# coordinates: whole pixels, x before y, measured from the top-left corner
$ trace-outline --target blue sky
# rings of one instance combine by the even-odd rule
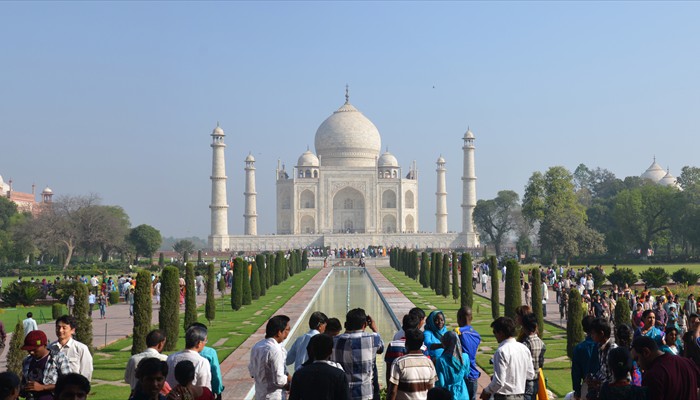
[[[243,160],[250,150],[257,158],[258,232],[271,233],[275,231],[274,172],[278,158],[290,168],[309,145],[312,149],[316,128],[343,103],[345,83],[350,85],[351,102],[376,124],[382,136],[382,148],[388,146],[406,172],[414,159],[419,169],[419,229],[432,232],[435,227],[435,161],[441,153],[447,161],[449,230],[460,230],[462,136],[469,125],[476,136],[477,198],[493,198],[499,190],[510,189],[521,193],[531,173],[559,164],[572,170],[579,164],[610,169],[619,177],[642,174],[654,157],[677,176],[684,165],[696,165],[700,138],[700,2],[45,2],[1,2],[0,7],[0,92],[0,176],[13,179],[15,191],[30,191],[32,182],[40,189],[49,184],[56,194],[100,194],[104,204],[122,205],[135,225],[145,223],[158,227],[165,236],[208,236],[210,215],[211,132],[218,120],[226,132],[229,215],[229,232],[243,233]]]

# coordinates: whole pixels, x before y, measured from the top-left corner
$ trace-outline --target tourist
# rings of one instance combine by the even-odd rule
[[[196,373],[194,364],[189,360],[182,360],[175,365],[174,376],[178,384],[171,390],[167,397],[168,400],[214,400],[215,396],[208,387],[199,385],[194,385],[195,375]]]
[[[0,400],[17,400],[20,394],[20,379],[15,373],[10,371],[0,373]]]
[[[105,292],[101,292],[97,299],[98,305],[100,312],[100,318],[102,319],[106,319],[106,308],[108,301],[108,300],[107,296]]]
[[[147,333],[146,340],[147,349],[130,357],[125,369],[124,380],[131,386],[132,395],[135,391],[138,380],[136,376],[136,369],[141,360],[148,358],[156,358],[163,361],[167,361],[167,355],[162,354],[163,349],[167,339],[163,331],[157,329]]]
[[[154,296],[156,301],[156,305],[160,303],[161,291],[161,284],[160,279],[158,279],[155,281],[154,288]]]
[[[697,312],[697,304],[695,300],[694,296],[692,293],[688,295],[687,300],[684,304],[683,307],[683,311],[686,317],[689,318],[692,314],[696,314]]]
[[[418,399],[427,397],[427,391],[434,386],[437,379],[437,374],[432,362],[426,357],[421,350],[424,340],[424,333],[416,329],[406,331],[406,347],[409,353],[396,359],[392,365],[390,383],[387,389],[387,400],[406,399]]]
[[[632,314],[632,318],[633,326],[636,328],[642,327],[644,325],[643,318],[643,311],[644,313],[643,307],[641,303],[636,303],[635,311]]]
[[[74,295],[71,293],[68,298],[67,301],[66,306],[67,304],[68,314],[69,316],[73,316],[74,313],[75,299]]]
[[[289,400],[317,399],[350,400],[350,391],[347,376],[344,371],[329,360],[333,350],[333,338],[327,335],[320,334],[311,337],[308,344],[309,348],[309,353],[313,355],[314,360],[295,372],[293,380],[291,384]]]
[[[32,331],[37,330],[38,330],[37,322],[33,318],[33,312],[29,312],[26,314],[27,318],[22,321],[23,326],[24,330],[24,336],[26,337],[27,334]]]
[[[66,355],[69,361],[70,368],[70,372],[78,373],[84,376],[89,380],[91,379],[93,370],[93,359],[88,347],[84,344],[74,339],[73,336],[77,327],[77,321],[73,316],[63,315],[57,319],[55,324],[57,340],[49,345],[49,349],[53,352],[60,352]]]
[[[325,332],[328,318],[324,313],[317,311],[312,313],[309,319],[309,331],[303,335],[297,338],[288,352],[286,358],[286,365],[294,364],[295,368],[295,371],[299,370],[304,362],[308,359],[307,348],[310,339],[314,336]]]
[[[393,340],[390,342],[386,349],[384,359],[386,363],[386,382],[388,387],[390,379],[391,367],[392,363],[398,358],[409,353],[405,344],[405,332],[410,329],[419,329],[421,319],[415,314],[409,313],[403,316],[402,328],[399,332],[403,334],[401,338]],[[423,345],[424,351],[426,349]]]
[[[542,284],[542,300],[541,298],[543,316],[546,317],[547,315],[547,304],[549,296],[548,291],[548,287],[546,281],[543,280],[541,286]]]
[[[618,347],[609,352],[607,362],[608,368],[613,372],[613,382],[602,387],[599,394],[599,400],[647,400],[647,392],[646,388],[632,385],[628,378],[629,374],[633,369],[633,361],[629,349],[622,347]]]
[[[573,352],[571,368],[571,374],[575,399],[587,399],[588,386],[586,378],[597,373],[599,368],[598,353],[598,346],[591,336],[590,331],[590,325],[594,318],[591,316],[585,316],[582,320],[582,324],[583,330],[586,335],[584,340],[575,346]]]
[[[641,336],[634,339],[632,346],[632,356],[638,363],[643,372],[642,386],[648,389],[648,398],[652,400],[661,399],[672,399],[697,400],[698,384],[700,380],[700,368],[691,361],[683,357],[679,357],[664,353],[660,351],[655,340],[647,336]]]
[[[420,307],[415,307],[409,310],[409,314],[416,315],[419,319],[419,324],[417,328],[422,330],[426,320],[426,314]],[[403,328],[397,331],[392,340],[399,340],[405,337],[404,329]]]
[[[523,328],[523,317],[528,314],[532,314],[532,310],[530,306],[522,305],[515,308],[515,316],[514,320],[515,322],[517,335],[516,340],[521,343],[525,338],[527,334],[526,333]]]
[[[655,315],[655,327],[662,331],[665,327],[668,320],[668,315],[663,306],[663,296],[661,296],[659,301],[656,304],[656,308],[653,310]]]
[[[531,380],[526,380],[525,400],[536,400],[536,397],[539,390],[539,372],[544,363],[544,358],[546,350],[546,346],[542,340],[538,337],[538,328],[537,317],[531,313],[523,316],[522,319],[522,324],[525,335],[524,339],[521,341],[529,350],[532,358],[533,366],[535,373],[535,378]]]
[[[168,373],[168,363],[157,358],[145,358],[138,363],[136,371],[136,376],[138,383],[129,400],[164,400],[167,398],[162,393]]]
[[[50,400],[54,398],[52,394],[59,377],[71,373],[69,361],[66,355],[62,353],[50,351],[47,347],[47,338],[45,333],[40,330],[36,330],[29,333],[24,340],[24,345],[20,348],[26,351],[30,354],[23,360],[22,367],[22,377],[21,384],[23,397],[38,399],[45,399]]]
[[[530,284],[526,279],[523,283],[523,287],[525,299],[525,305],[530,306],[531,296],[531,291]]]
[[[173,353],[167,357],[168,373],[165,381],[172,387],[176,386],[177,381],[175,377],[175,366],[180,362],[184,360],[188,360],[192,362],[195,368],[195,376],[193,382],[194,385],[203,386],[211,390],[211,369],[209,361],[204,358],[200,354],[207,341],[207,330],[198,326],[190,326],[185,333],[185,349],[179,352]]]
[[[487,285],[489,278],[488,274],[487,274],[486,270],[483,270],[481,276],[481,287],[482,293],[486,293],[487,291]]]
[[[331,360],[340,364],[346,373],[351,391],[352,400],[366,400],[375,398],[375,386],[373,382],[377,377],[373,372],[376,356],[384,351],[384,344],[377,330],[376,321],[365,313],[363,309],[357,308],[349,311],[346,315],[345,327],[346,329],[344,333],[334,338],[334,346]],[[371,333],[365,332],[366,327],[372,329]]]
[[[469,400],[471,397],[466,384],[470,371],[470,365],[469,358],[462,351],[459,339],[456,333],[452,331],[448,331],[442,337],[442,343],[444,350],[441,356],[436,360],[435,367],[438,379],[437,386],[443,387],[449,390],[453,395],[454,400]]]
[[[467,307],[461,307],[457,312],[457,320],[459,327],[455,329],[459,337],[462,350],[464,354],[465,361],[469,361],[470,366],[469,373],[466,380],[467,389],[471,399],[475,400],[478,387],[478,379],[480,376],[480,372],[476,365],[476,356],[481,340],[481,336],[471,325],[473,317],[471,308]]]
[[[325,334],[329,336],[334,337],[338,335],[342,332],[342,326],[340,320],[337,318],[329,318],[327,322],[326,329],[324,333]]]
[[[224,388],[218,355],[215,349],[205,345],[203,349],[200,351],[200,355],[206,359],[210,363],[211,379],[211,390],[216,398],[220,398]],[[197,326],[207,331],[208,336],[208,327],[202,323],[196,322],[190,325],[190,327]]]
[[[133,317],[135,300],[135,292],[133,287],[131,288],[130,288],[128,292],[126,301],[129,306],[129,318]]]
[[[655,326],[656,315],[654,310],[645,310],[642,315],[643,326],[636,329],[634,335],[635,339],[640,336],[644,336],[649,337],[656,341],[657,347],[661,347],[663,344],[663,339],[664,333],[660,329]]]
[[[603,318],[595,318],[590,324],[589,330],[591,337],[598,345],[598,356],[599,368],[597,373],[588,380],[589,397],[591,397],[591,393],[599,393],[600,387],[605,384],[609,384],[613,383],[613,375],[607,364],[608,354],[611,350],[617,347],[614,339],[611,335],[611,327],[607,319]]]
[[[248,368],[250,375],[255,381],[255,400],[281,400],[283,397],[283,390],[288,390],[291,382],[291,377],[287,374],[285,366],[286,351],[281,344],[287,337],[290,331],[289,317],[282,315],[278,315],[273,317],[267,322],[265,338],[254,345],[251,351],[250,362]]]
[[[677,328],[673,326],[667,326],[665,331],[664,344],[660,349],[664,352],[674,355],[683,355],[683,345],[681,340],[679,338],[678,332],[679,333]]]
[[[90,392],[91,388],[90,381],[82,375],[74,373],[70,373],[64,376],[60,376],[56,384],[54,392],[54,396],[56,400],[85,400]]]
[[[92,317],[93,310],[96,303],[96,297],[95,293],[91,291],[88,296],[89,312],[89,316]]]
[[[688,316],[688,331],[683,336],[684,352],[684,356],[692,360],[696,365],[700,367],[700,344],[697,342],[700,337],[700,316],[697,314],[692,314]]]
[[[615,327],[615,341],[618,347],[622,347],[630,351],[633,337],[633,329],[627,324],[621,324]],[[632,364],[633,366],[630,372],[631,384],[635,386],[641,386],[641,378],[642,374],[636,362],[633,359]]]
[[[493,357],[493,375],[490,383],[482,392],[480,399],[487,400],[493,396],[497,399],[522,399],[525,393],[526,381],[534,379],[535,375],[532,359],[530,352],[523,344],[517,342],[513,337],[515,333],[515,322],[509,317],[500,317],[491,323],[494,335],[499,345]]]
[[[441,310],[436,310],[431,312],[426,321],[424,336],[424,343],[427,348],[426,354],[430,357],[433,362],[441,355],[443,351],[441,339],[443,335],[447,332],[447,328],[445,326],[445,317]]]

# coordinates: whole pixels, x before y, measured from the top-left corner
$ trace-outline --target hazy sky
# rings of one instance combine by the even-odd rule
[[[278,158],[290,168],[309,145],[313,151],[315,129],[344,102],[345,83],[350,85],[351,102],[379,128],[383,143],[398,159],[405,174],[414,159],[419,169],[419,225],[423,231],[435,231],[435,161],[441,153],[447,161],[449,230],[460,231],[462,136],[469,125],[476,136],[477,193],[480,199],[493,198],[499,190],[510,189],[521,193],[532,172],[560,164],[572,170],[579,164],[610,169],[619,177],[642,174],[654,157],[677,176],[684,165],[698,165],[700,119],[700,2],[401,2],[0,2],[0,176],[14,179],[14,190],[27,192],[48,185],[59,195],[100,194],[104,204],[124,206],[134,226],[145,222],[161,230],[163,236],[208,236],[210,225],[211,132],[218,120],[226,133],[229,216],[229,232],[243,233],[244,158],[250,150],[257,159],[258,232],[275,232],[275,169]]]

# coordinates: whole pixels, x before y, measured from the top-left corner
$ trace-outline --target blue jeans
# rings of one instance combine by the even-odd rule
[[[526,400],[536,400],[539,387],[539,384],[538,380],[526,380],[526,384],[524,398]]]
[[[477,398],[478,383],[478,379],[472,379],[467,378],[465,381],[468,391],[471,400],[476,400]]]

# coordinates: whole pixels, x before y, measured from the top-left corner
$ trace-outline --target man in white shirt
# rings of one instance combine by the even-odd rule
[[[66,355],[68,359],[71,372],[80,374],[91,380],[93,369],[93,360],[87,345],[73,339],[77,325],[77,321],[73,316],[63,315],[56,320],[56,335],[58,340],[50,344],[48,349],[54,352],[60,352]]]
[[[24,321],[23,319],[24,336],[26,337],[28,333],[34,330],[38,330],[37,322],[33,319],[33,315],[32,311],[27,313],[27,317]]]
[[[207,340],[207,330],[199,326],[192,326],[186,330],[185,339],[185,350],[167,356],[168,374],[166,381],[172,388],[178,384],[175,378],[175,367],[180,361],[187,360],[191,361],[194,365],[195,369],[195,378],[192,385],[208,387],[211,391],[211,369],[209,361],[199,354],[206,344]]]
[[[308,359],[307,347],[311,338],[317,334],[324,333],[328,319],[328,318],[323,312],[316,311],[310,316],[309,323],[310,330],[305,334],[297,338],[288,352],[286,356],[286,365],[294,364],[295,368],[295,371],[299,370]]]
[[[166,342],[166,337],[161,330],[156,329],[152,331],[147,335],[146,340],[147,349],[140,353],[133,355],[129,360],[126,367],[124,378],[127,383],[131,385],[132,394],[135,389],[138,381],[135,375],[136,369],[140,361],[146,358],[156,358],[162,361],[166,361],[168,357],[161,353]]]
[[[289,317],[282,315],[278,315],[271,318],[266,325],[266,335],[264,339],[255,344],[251,351],[250,362],[248,368],[252,378],[255,380],[255,400],[279,400],[283,399],[283,391],[288,389],[291,382],[291,378],[286,372],[285,364],[286,354],[286,350],[280,344],[288,337],[290,330]]]
[[[88,296],[89,310],[89,314],[91,318],[96,301],[96,295],[92,292],[90,292],[90,294]]]
[[[536,379],[531,354],[527,347],[514,339],[515,331],[515,321],[507,317],[500,317],[491,324],[494,335],[499,343],[498,348],[494,354],[493,359],[494,370],[491,382],[483,391],[480,397],[481,400],[489,400],[493,394],[494,400],[524,400],[526,381]]]
[[[161,290],[161,283],[159,279],[155,284],[154,287],[154,294],[156,302],[156,304],[159,304],[160,302]]]

